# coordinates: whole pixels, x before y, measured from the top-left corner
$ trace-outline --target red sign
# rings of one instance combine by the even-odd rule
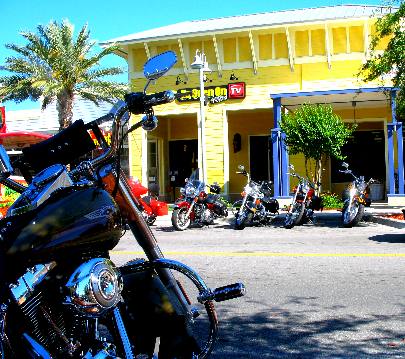
[[[5,114],[5,107],[0,107],[0,133],[5,133],[6,131]]]
[[[228,98],[231,99],[241,99],[245,98],[245,83],[243,82],[239,82],[237,83],[229,83],[228,86]]]

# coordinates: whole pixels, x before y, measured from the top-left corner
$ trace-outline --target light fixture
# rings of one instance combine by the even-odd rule
[[[208,78],[204,73],[203,81],[206,82],[212,82],[212,79]]]
[[[229,79],[230,81],[234,81],[239,79],[234,75],[236,74],[232,73]]]
[[[182,80],[179,74],[176,79],[176,83],[174,84],[178,85],[183,84],[181,83],[186,84],[187,82]]]

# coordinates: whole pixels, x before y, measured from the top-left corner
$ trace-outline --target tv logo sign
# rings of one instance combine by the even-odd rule
[[[239,82],[237,83],[229,83],[228,86],[228,98],[231,99],[241,99],[245,98],[245,83],[243,82]]]

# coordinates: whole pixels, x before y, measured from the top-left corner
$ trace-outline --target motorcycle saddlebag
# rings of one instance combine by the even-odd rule
[[[150,206],[152,209],[153,213],[159,216],[167,215],[168,213],[168,206],[166,202],[159,201],[155,199],[152,198],[150,201]]]
[[[322,209],[320,208],[323,208],[322,202],[322,198],[318,196],[313,196],[311,199],[311,209],[318,211]]]
[[[279,209],[279,202],[274,198],[270,198],[266,197],[263,199],[263,203],[267,211],[271,212],[272,213],[276,213]]]
[[[218,201],[215,201],[213,208],[214,213],[220,216],[227,217],[228,213],[226,205],[220,201],[216,200]]]
[[[84,124],[83,120],[78,120],[65,129],[48,139],[38,143],[22,149],[24,165],[28,165],[33,171],[38,172],[54,164],[66,164],[71,163],[87,153],[95,149],[95,145]]]

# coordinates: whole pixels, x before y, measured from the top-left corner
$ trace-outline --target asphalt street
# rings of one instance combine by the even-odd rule
[[[398,229],[371,222],[363,222],[356,228],[342,228],[338,216],[318,216],[318,223],[295,227],[290,230],[284,229],[280,220],[267,227],[248,227],[241,231],[234,230],[228,221],[220,221],[208,227],[192,228],[182,232],[175,231],[171,225],[169,217],[159,218],[152,229],[165,256],[182,262],[195,269],[211,288],[235,282],[244,282],[248,291],[245,297],[217,304],[220,327],[220,337],[211,358],[405,358],[405,229]],[[128,232],[112,253],[112,259],[119,264],[144,255]]]

